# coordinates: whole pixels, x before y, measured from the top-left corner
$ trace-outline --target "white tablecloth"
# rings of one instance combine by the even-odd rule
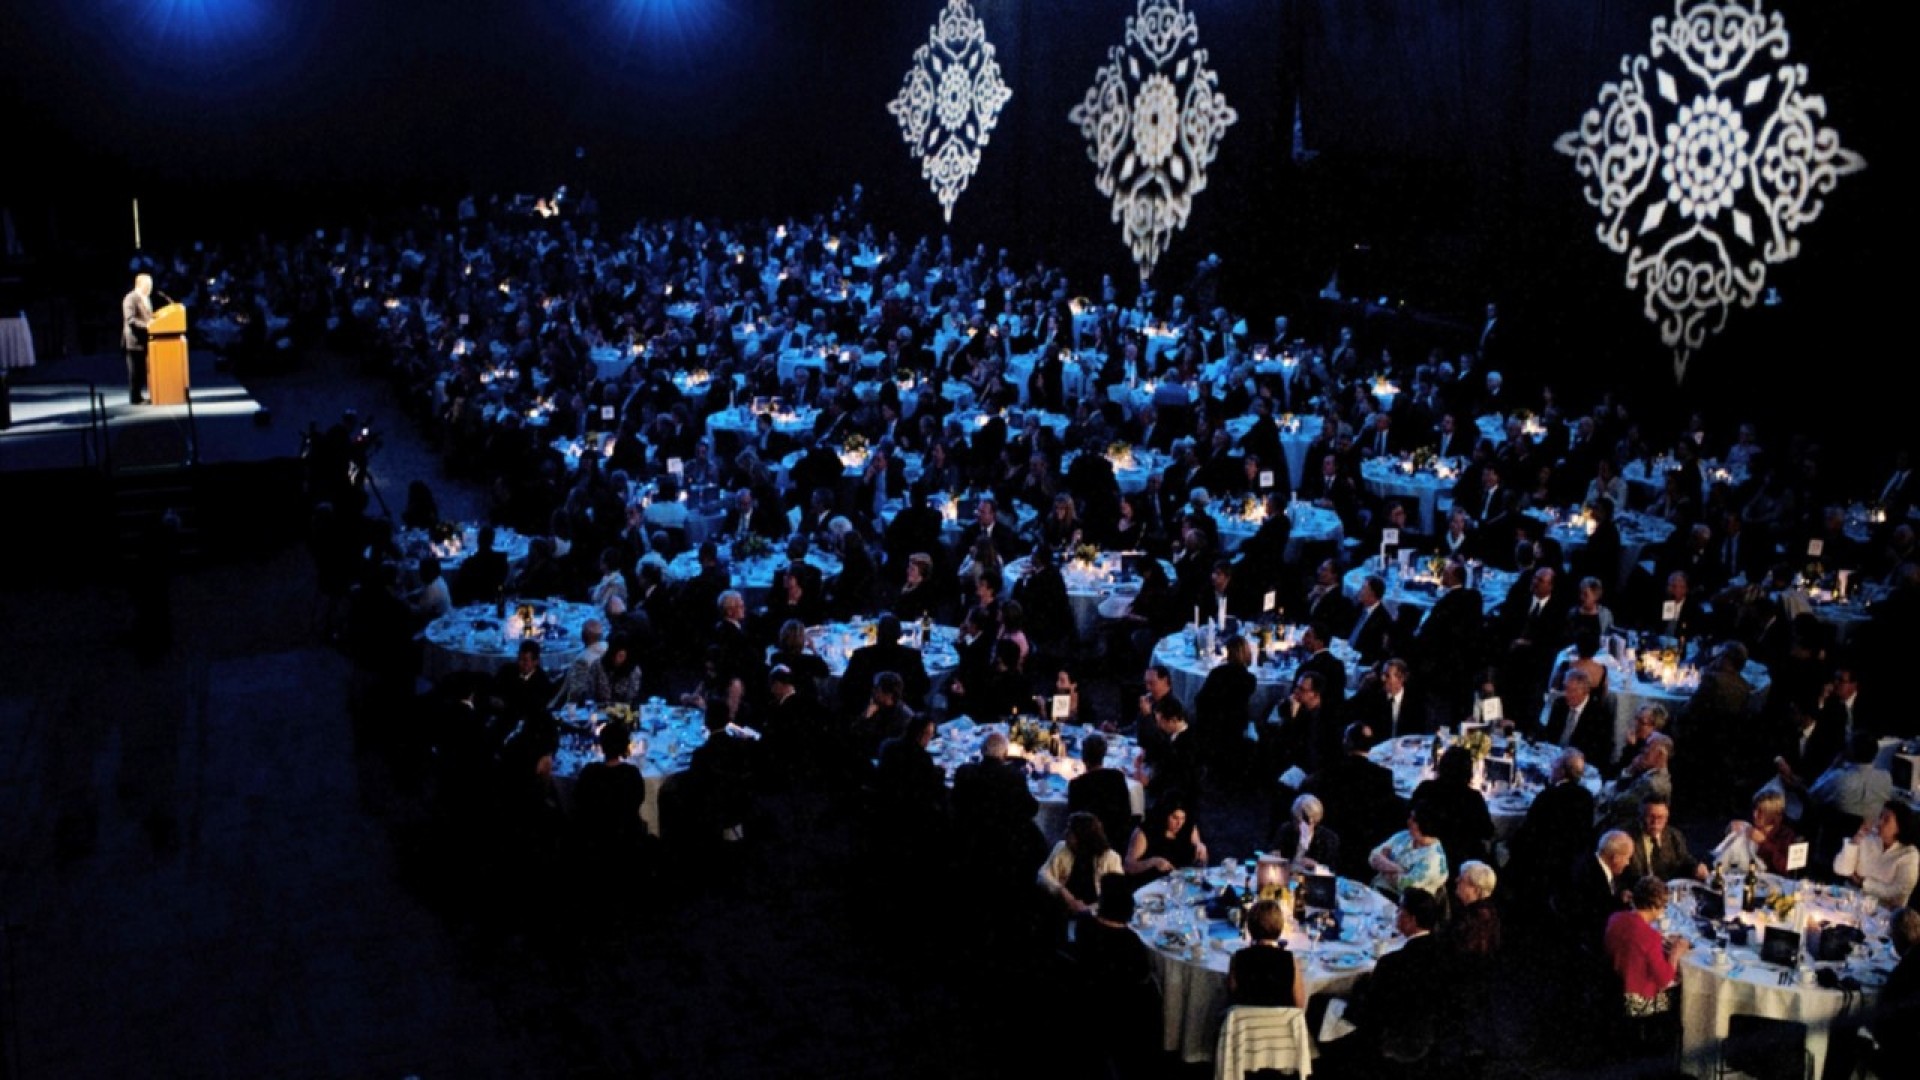
[[[1615,522],[1620,534],[1621,544],[1620,562],[1613,569],[1614,579],[1604,582],[1610,594],[1626,581],[1635,565],[1639,563],[1646,548],[1664,543],[1672,536],[1675,526],[1664,519],[1630,511],[1616,513]],[[1548,526],[1543,535],[1557,541],[1570,559],[1584,551],[1590,538],[1585,526],[1568,513],[1550,515],[1540,510],[1528,510],[1527,516]]]
[[[1305,556],[1305,550],[1310,545],[1331,543],[1337,545],[1344,541],[1344,527],[1337,513],[1330,509],[1303,502],[1293,502],[1287,509],[1292,521],[1285,558],[1290,563],[1299,563]],[[1235,552],[1256,533],[1264,522],[1264,516],[1246,517],[1240,499],[1215,500],[1207,509],[1217,524],[1221,551]]]
[[[719,546],[720,559],[729,565],[732,589],[741,592],[750,609],[763,603],[775,574],[789,567],[793,561],[778,544],[772,553],[747,559],[735,560],[731,557],[731,541],[720,541]],[[679,553],[668,565],[665,576],[672,582],[686,582],[698,576],[700,569],[697,549]],[[841,563],[835,555],[810,549],[804,561],[819,569],[824,580],[830,580],[841,572]]]
[[[1404,471],[1399,460],[1391,457],[1378,457],[1363,462],[1361,469],[1362,482],[1369,493],[1381,499],[1400,499],[1407,503],[1409,512],[1415,514],[1415,526],[1423,531],[1433,530],[1437,521],[1436,508],[1439,499],[1450,496],[1457,481],[1459,466],[1457,460],[1448,466],[1448,475],[1441,476],[1429,471],[1410,473]]]
[[[745,405],[717,412],[707,417],[708,434],[717,436],[724,433],[747,441],[757,435],[757,425],[752,409]],[[805,439],[810,437],[817,417],[817,410],[804,408],[794,412],[775,415],[774,429],[784,434]]]
[[[411,529],[402,531],[396,539],[396,545],[403,554],[404,562],[417,566],[417,559],[426,554],[437,554],[443,572],[449,574],[458,570],[468,556],[479,550],[478,527],[472,524],[460,526],[458,534],[436,544],[426,530]],[[510,566],[523,564],[529,553],[531,539],[509,528],[497,527],[494,536],[494,549],[505,556]]]
[[[1516,784],[1490,794],[1483,791],[1498,839],[1506,841],[1520,825],[1551,772],[1553,761],[1564,749],[1556,745],[1530,741],[1520,747],[1516,758],[1522,777]],[[1392,770],[1397,795],[1408,799],[1419,784],[1433,775],[1429,768],[1433,735],[1408,735],[1379,743],[1367,754],[1371,760]],[[1598,797],[1603,783],[1598,769],[1589,769],[1582,783]]]
[[[1389,588],[1383,599],[1391,612],[1397,614],[1400,608],[1409,606],[1423,612],[1430,611],[1437,600],[1437,581],[1416,580],[1411,582],[1401,577],[1396,563],[1391,563],[1383,576]],[[1484,613],[1490,616],[1504,600],[1516,577],[1513,573],[1487,568],[1482,568],[1480,588]],[[1380,573],[1377,557],[1352,568],[1343,577],[1343,590],[1348,597],[1357,599],[1359,591],[1368,576]],[[1417,556],[1413,562],[1418,567],[1420,560]]]
[[[1813,1059],[1813,1076],[1822,1077],[1834,1021],[1839,1018],[1846,1004],[1841,990],[1820,988],[1812,978],[1781,981],[1783,968],[1761,962],[1758,955],[1760,932],[1756,926],[1750,945],[1728,947],[1724,964],[1717,962],[1712,948],[1700,938],[1699,927],[1688,914],[1695,882],[1675,882],[1667,920],[1669,931],[1685,933],[1696,945],[1681,965],[1682,1068],[1693,1076],[1712,1076],[1733,1015],[1749,1015],[1807,1023],[1806,1049]],[[1834,968],[1861,981],[1862,991],[1852,1008],[1855,1017],[1869,1013],[1893,961],[1890,949],[1884,943],[1884,912],[1865,916],[1870,949],[1856,946],[1848,962],[1813,964],[1810,941],[1803,936],[1802,968],[1810,977],[1816,968]],[[1858,890],[1807,885],[1800,902],[1817,922],[1860,925],[1863,918]],[[1766,874],[1767,887],[1775,890],[1793,887],[1787,880]],[[1735,893],[1737,876],[1728,885],[1729,893]]]
[[[1060,567],[1081,642],[1092,640],[1103,618],[1102,605],[1111,599],[1122,598],[1129,603],[1138,590],[1138,580],[1122,580],[1122,556],[1118,553],[1102,553],[1098,560],[1090,564],[1068,559]],[[1009,588],[1032,572],[1030,560],[1024,556],[1006,564],[1004,576]],[[1161,564],[1170,581],[1174,575],[1171,564],[1162,559]]]
[[[1029,788],[1039,804],[1035,821],[1050,842],[1065,837],[1068,783],[1087,771],[1079,753],[1085,730],[1074,724],[1062,724],[1062,738],[1067,754],[1064,758],[1036,757],[1029,761]],[[1008,732],[1006,723],[978,725],[965,716],[942,724],[928,750],[945,773],[950,786],[957,767],[980,758],[980,747],[990,732]],[[1121,734],[1109,734],[1106,765],[1122,772],[1127,778],[1132,813],[1138,818],[1145,814],[1144,789],[1137,777],[1141,769],[1141,751],[1131,738]],[[1010,758],[1026,759],[1026,752],[1018,746],[1010,747]],[[1125,838],[1111,840],[1117,847],[1125,845]]]
[[[1663,706],[1671,717],[1677,717],[1698,688],[1697,679],[1672,685],[1641,677],[1611,654],[1603,651],[1593,658],[1607,670],[1607,690],[1616,710],[1614,751],[1617,755],[1631,731],[1633,716],[1643,704],[1654,703]],[[1770,688],[1770,674],[1766,666],[1750,660],[1742,675],[1750,686],[1755,709],[1763,703]],[[1556,670],[1575,659],[1571,646],[1557,657]]]
[[[600,617],[600,610],[591,605],[552,600],[534,601],[508,600],[505,605],[506,617],[502,618],[494,604],[476,604],[458,608],[430,624],[424,632],[423,673],[434,681],[453,672],[474,672],[491,675],[515,660],[521,639],[510,636],[509,624],[521,604],[532,603],[540,614],[554,613],[562,636],[542,641],[541,665],[550,674],[560,674],[582,650],[581,628],[588,619]]]
[[[1173,692],[1191,711],[1208,674],[1225,659],[1220,645],[1212,656],[1196,657],[1183,631],[1163,637],[1153,649],[1152,663],[1167,665],[1170,673]],[[1249,717],[1266,717],[1290,689],[1300,661],[1304,659],[1302,651],[1297,646],[1275,653],[1252,668],[1258,683],[1249,704]],[[1330,646],[1332,653],[1347,666],[1349,688],[1357,686],[1362,669],[1358,657],[1344,639],[1336,639]],[[1297,641],[1300,627],[1284,627],[1290,641]]]
[[[691,753],[707,741],[701,711],[690,707],[668,706],[656,698],[639,709],[632,741],[632,752],[626,760],[639,769],[645,782],[645,796],[639,813],[652,836],[660,834],[659,797],[666,779],[689,768]],[[554,756],[553,775],[556,791],[564,807],[570,808],[574,785],[581,770],[589,763],[603,760],[591,730],[601,720],[582,709],[567,709],[559,713],[563,723],[561,743]]]
[[[1307,453],[1312,444],[1320,438],[1324,428],[1323,417],[1310,414],[1303,415],[1283,414],[1275,419],[1280,431],[1280,441],[1291,485],[1296,490],[1300,487],[1307,467]],[[1244,415],[1227,421],[1226,428],[1236,443],[1250,430],[1257,418],[1251,415]]]
[[[1207,919],[1201,901],[1225,882],[1225,871],[1216,867],[1206,871],[1204,888],[1172,876],[1139,889],[1134,929],[1147,944],[1155,978],[1162,990],[1163,1016],[1162,1046],[1188,1064],[1212,1060],[1220,1023],[1228,1006],[1227,974],[1232,954],[1244,945],[1237,930],[1226,923]],[[1357,882],[1341,879],[1336,890],[1343,923],[1340,939],[1315,942],[1299,928],[1284,937],[1297,965],[1303,963],[1302,975],[1306,994],[1345,995],[1374,967],[1377,955],[1397,949],[1403,942],[1393,931],[1394,907],[1384,896]],[[1200,941],[1198,958],[1191,942]]]

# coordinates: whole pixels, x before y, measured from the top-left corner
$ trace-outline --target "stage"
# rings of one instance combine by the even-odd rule
[[[131,405],[127,400],[125,362],[117,353],[76,357],[11,373],[12,427],[0,431],[0,473],[96,468],[114,470],[172,468],[196,459],[203,466],[257,462],[291,455],[296,448],[287,435],[268,426],[266,410],[233,375],[217,368],[213,353],[190,356],[191,405]]]

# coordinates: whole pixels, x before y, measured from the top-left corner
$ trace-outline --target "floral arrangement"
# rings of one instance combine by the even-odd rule
[[[1775,919],[1782,922],[1790,921],[1796,908],[1798,899],[1797,894],[1788,890],[1782,889],[1773,892],[1764,898],[1764,903],[1770,908]]]
[[[1036,718],[1022,717],[1012,723],[1009,733],[1009,741],[1031,755],[1049,747],[1051,737],[1049,732]]]
[[[760,535],[751,533],[735,540],[731,547],[731,556],[737,560],[751,560],[765,557],[773,553],[773,545],[769,539]]]
[[[1448,562],[1447,557],[1435,555],[1426,557],[1421,564],[1422,575],[1438,582],[1442,577]]]
[[[1427,471],[1432,469],[1439,459],[1433,446],[1424,446],[1414,450],[1408,457],[1415,471]]]
[[[689,373],[686,379],[687,384],[691,386],[707,385],[711,379],[711,373],[705,368],[696,368]]]
[[[437,521],[428,528],[429,542],[437,547],[448,544],[461,537],[462,531],[458,523],[446,521]]]
[[[869,444],[866,436],[858,432],[850,432],[845,437],[842,445],[843,451],[849,454],[861,454],[868,450]]]
[[[1492,741],[1486,729],[1476,728],[1462,734],[1456,743],[1468,751],[1475,762],[1483,761],[1492,751]]]
[[[1113,465],[1118,468],[1130,468],[1134,463],[1134,455],[1133,448],[1127,443],[1123,441],[1115,441],[1106,448],[1106,456]]]
[[[1070,558],[1074,562],[1084,564],[1090,567],[1099,561],[1101,550],[1097,544],[1083,543],[1073,547]]]
[[[1260,495],[1250,494],[1242,499],[1238,508],[1238,513],[1241,518],[1248,520],[1254,520],[1264,517],[1264,500]]]

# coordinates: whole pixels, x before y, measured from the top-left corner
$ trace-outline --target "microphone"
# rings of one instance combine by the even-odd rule
[[[161,301],[163,305],[171,305],[175,302],[168,294],[155,288],[154,293]]]

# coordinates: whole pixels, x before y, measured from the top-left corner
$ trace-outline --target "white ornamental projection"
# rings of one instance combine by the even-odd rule
[[[1197,22],[1181,0],[1138,0],[1137,12],[1127,20],[1124,44],[1110,49],[1108,62],[1096,72],[1094,84],[1069,116],[1089,143],[1089,157],[1097,165],[1096,187],[1112,201],[1112,219],[1119,224],[1143,280],[1149,277],[1175,231],[1186,226],[1195,196],[1207,187],[1206,169],[1213,163],[1225,130],[1238,116],[1218,91],[1218,74],[1207,67],[1208,51],[1198,48]]]
[[[928,43],[918,48],[898,94],[888,105],[888,112],[896,118],[913,157],[921,162],[922,172],[950,222],[953,206],[976,172],[985,146],[1012,92],[1002,79],[993,44],[986,42],[984,25],[966,0],[950,0],[930,29]]]
[[[1724,328],[1735,306],[1752,307],[1764,292],[1768,269],[1799,254],[1799,227],[1817,219],[1838,178],[1866,167],[1861,156],[1841,146],[1838,131],[1822,125],[1828,110],[1823,96],[1807,92],[1808,68],[1788,61],[1790,40],[1782,15],[1763,11],[1761,0],[1676,0],[1673,18],[1654,18],[1648,54],[1622,57],[1620,80],[1602,86],[1596,107],[1586,111],[1577,130],[1560,136],[1554,147],[1574,159],[1587,201],[1601,212],[1596,232],[1603,245],[1626,257],[1626,286],[1643,292],[1645,313],[1672,352],[1676,382],[1682,381],[1691,355]]]

